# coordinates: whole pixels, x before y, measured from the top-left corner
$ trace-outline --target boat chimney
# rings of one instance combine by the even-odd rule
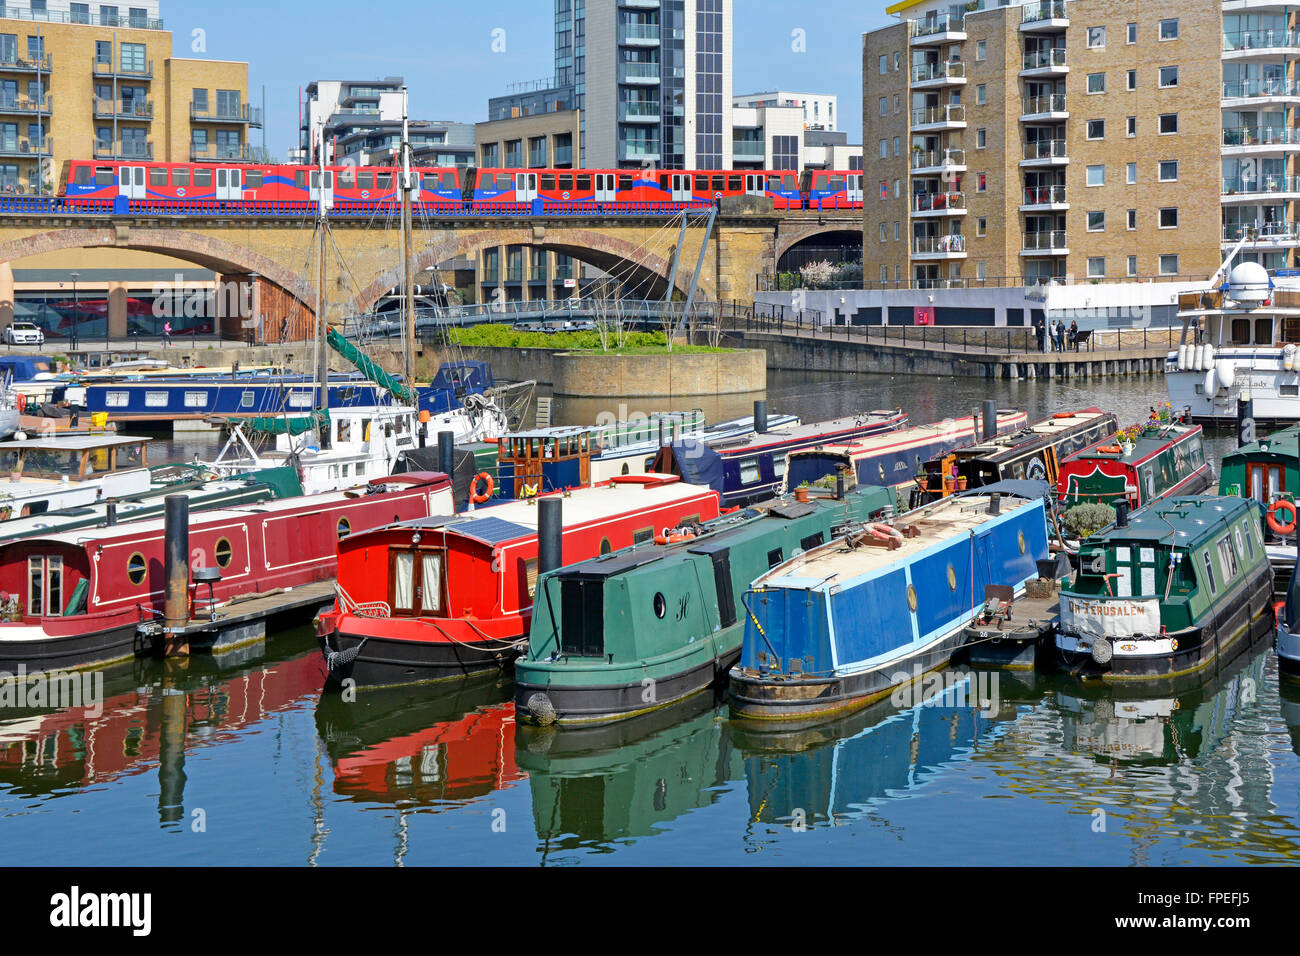
[[[835,485],[835,496],[836,500],[842,500],[845,496],[845,473],[843,467],[837,470]]]
[[[1129,524],[1129,517],[1130,503],[1125,499],[1118,500],[1115,505],[1116,515],[1115,524],[1117,528],[1127,528]]]
[[[106,502],[106,510],[105,514],[106,520],[106,526],[113,526],[117,524],[117,504],[113,501]]]
[[[979,409],[977,407],[972,409],[973,440],[977,444],[981,442],[981,433]]]
[[[240,365],[239,360],[234,360],[231,367],[232,375],[232,380],[237,379],[239,371]]]
[[[1001,512],[1001,493],[993,493],[990,498],[987,514],[991,515],[999,515]]]
[[[666,421],[661,415],[658,420],[659,446],[664,447],[671,443],[666,429]]]
[[[983,404],[983,431],[986,438],[990,438],[998,434],[998,426],[997,403],[993,400],[986,400]]]
[[[1248,393],[1243,393],[1238,399],[1237,403],[1236,420],[1237,444],[1239,448],[1254,441],[1255,425],[1253,415],[1253,400]]]
[[[762,434],[768,432],[767,404],[766,400],[755,400],[753,407],[754,429],[757,434]]]
[[[188,599],[189,587],[189,498],[184,495],[168,495],[165,499],[164,537],[165,557],[164,650],[165,656],[189,654],[188,641],[183,637],[173,639],[172,635],[188,624],[189,614]]]
[[[454,469],[454,446],[455,432],[450,430],[438,431],[439,470],[451,477]]]
[[[563,565],[562,545],[563,541],[562,507],[563,499],[555,495],[538,499],[538,573],[541,574],[558,568]]]

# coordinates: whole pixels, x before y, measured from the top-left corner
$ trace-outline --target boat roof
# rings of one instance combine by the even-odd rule
[[[1271,435],[1240,447],[1224,455],[1223,461],[1225,465],[1231,460],[1246,460],[1260,455],[1278,456],[1294,459],[1300,456],[1300,425],[1295,425],[1276,432]]]
[[[1159,429],[1149,428],[1135,441],[1133,454],[1125,456],[1122,451],[1103,451],[1104,448],[1118,447],[1118,439],[1114,436],[1108,437],[1082,449],[1068,458],[1063,465],[1073,461],[1099,459],[1108,460],[1119,460],[1128,465],[1135,465],[1143,463],[1192,433],[1200,431],[1200,425],[1184,425],[1171,421]]]
[[[1058,413],[1028,424],[1023,428],[1011,434],[997,436],[992,439],[959,450],[957,454],[969,458],[996,459],[1014,452],[1025,446],[1076,428],[1109,415],[1094,406],[1074,412]]]
[[[1111,526],[1090,536],[1083,544],[1091,549],[1101,549],[1110,544],[1123,544],[1129,542],[1164,543],[1183,548],[1193,548],[1202,540],[1220,532],[1244,511],[1257,506],[1252,500],[1238,497],[1181,496],[1156,501],[1132,515],[1126,528]]]
[[[851,457],[855,455],[876,454],[894,447],[916,442],[929,442],[936,434],[966,426],[970,421],[970,415],[965,418],[950,418],[927,424],[912,426],[848,441],[827,443],[806,449],[798,449],[790,452],[791,457],[831,453]],[[998,422],[1005,420],[1027,419],[1026,413],[1012,409],[998,409]]]
[[[554,426],[545,428],[511,432],[500,436],[503,439],[528,438],[550,438],[573,437],[585,434],[591,434],[601,430],[594,426]]]
[[[815,437],[822,433],[842,431],[871,424],[882,424],[897,418],[900,424],[906,424],[906,414],[900,409],[890,410],[878,410],[854,416],[848,416],[822,422],[790,424],[772,428],[765,432],[739,436],[733,440],[722,440],[710,445],[716,452],[730,455],[750,450],[757,451],[767,447]]]
[[[990,515],[988,511],[993,494],[974,493],[956,497],[950,497],[897,518],[893,524],[900,529],[914,525],[919,533],[916,537],[906,537],[895,551],[882,546],[865,545],[849,548],[846,538],[839,538],[788,561],[759,578],[753,585],[830,592],[847,582],[916,556],[958,535],[970,534],[981,526],[1021,508],[1042,506],[1042,500],[1033,501],[1018,497],[1000,496],[1000,515]]]
[[[48,438],[31,438],[21,441],[8,441],[0,442],[0,450],[21,449],[64,451],[76,451],[147,443],[153,439],[143,437],[104,435],[67,435],[67,436]]]

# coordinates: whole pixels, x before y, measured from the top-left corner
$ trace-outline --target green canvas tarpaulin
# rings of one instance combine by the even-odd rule
[[[328,432],[330,418],[327,409],[304,416],[260,416],[242,420],[228,419],[231,425],[242,424],[247,431],[263,434],[280,434],[299,435],[318,427]]]
[[[339,332],[332,328],[327,331],[327,344],[350,362],[371,381],[381,386],[397,400],[412,405],[416,404],[416,398],[407,388],[405,384],[385,371],[356,346],[343,337]]]

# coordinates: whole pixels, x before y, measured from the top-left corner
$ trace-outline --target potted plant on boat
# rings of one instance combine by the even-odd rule
[[[803,481],[795,490],[795,497],[798,502],[808,502],[810,495],[810,485],[808,481]]]
[[[954,484],[954,491],[959,492],[967,491],[968,481],[967,476],[959,474],[955,464],[952,470],[952,476]]]

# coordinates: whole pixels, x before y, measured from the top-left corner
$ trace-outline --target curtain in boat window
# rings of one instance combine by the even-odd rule
[[[441,611],[441,554],[423,554],[422,559],[422,610],[437,612]]]
[[[414,555],[408,552],[400,552],[395,556],[394,565],[394,610],[411,610],[413,606],[413,599],[414,587],[413,583]]]

